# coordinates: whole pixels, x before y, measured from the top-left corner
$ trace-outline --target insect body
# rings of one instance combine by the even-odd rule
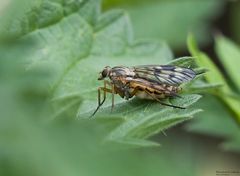
[[[106,97],[106,93],[112,93],[112,110],[114,106],[114,94],[119,94],[123,98],[127,100],[135,96],[145,99],[150,99],[158,101],[160,104],[177,108],[185,109],[185,108],[168,104],[161,102],[161,99],[168,97],[178,97],[177,93],[182,89],[178,86],[182,83],[187,82],[193,79],[197,75],[192,69],[168,65],[144,65],[140,66],[130,67],[121,66],[117,66],[112,68],[107,65],[100,74],[98,80],[104,80],[104,87],[98,87],[98,107],[94,112],[92,116],[97,112],[100,107],[105,101]],[[101,91],[103,91],[104,96],[101,102]],[[107,88],[108,85],[111,88]]]

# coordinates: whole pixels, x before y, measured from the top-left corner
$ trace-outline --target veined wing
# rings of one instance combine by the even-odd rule
[[[160,84],[175,85],[179,85],[182,83],[187,82],[193,79],[196,75],[196,74],[192,69],[188,68],[179,67],[170,65],[143,65],[141,66],[136,66],[134,67],[135,77],[144,79],[152,82],[156,82]]]

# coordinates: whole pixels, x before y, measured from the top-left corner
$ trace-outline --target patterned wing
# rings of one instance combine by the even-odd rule
[[[159,84],[175,85],[179,85],[182,83],[187,82],[193,79],[196,75],[196,74],[192,69],[188,68],[179,67],[170,65],[145,65],[141,66],[138,66],[134,67],[135,76],[149,81],[158,83]]]

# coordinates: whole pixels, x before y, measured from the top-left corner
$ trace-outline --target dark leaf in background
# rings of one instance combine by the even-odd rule
[[[239,1],[235,1],[235,2],[231,4],[230,17],[229,21],[230,23],[229,25],[230,31],[235,42],[238,42],[238,46],[240,43],[240,33],[239,35],[240,27],[240,10],[239,12],[240,7],[240,3]]]
[[[136,37],[147,38],[151,37],[157,39],[167,41],[170,46],[176,49],[185,49],[185,43],[187,35],[190,31],[194,32],[198,41],[201,45],[205,45],[210,42],[212,38],[210,34],[213,32],[211,27],[210,22],[217,18],[220,14],[221,10],[223,9],[224,1],[213,0],[209,1],[187,0],[182,1],[172,0],[150,0],[146,1],[140,0],[134,0],[130,1],[124,0],[103,0],[103,6],[107,9],[114,7],[117,8],[122,8],[126,10],[129,14],[133,22],[133,28],[135,32]]]

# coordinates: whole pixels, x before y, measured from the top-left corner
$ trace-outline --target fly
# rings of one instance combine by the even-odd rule
[[[179,97],[178,93],[181,89],[180,84],[190,81],[195,78],[196,74],[192,69],[188,68],[181,67],[169,65],[142,65],[140,66],[129,67],[121,66],[117,66],[112,68],[107,66],[100,72],[98,80],[104,80],[104,86],[98,88],[98,105],[92,116],[94,116],[98,109],[102,106],[106,99],[106,94],[109,93],[112,95],[112,104],[111,108],[113,111],[114,105],[114,95],[116,94],[120,95],[124,99],[128,100],[135,96],[141,98],[154,100],[158,102],[163,105],[168,106],[175,108],[186,109],[183,107],[177,106],[170,104],[165,103],[160,100],[169,97]],[[101,102],[101,92],[103,92],[103,99]]]

